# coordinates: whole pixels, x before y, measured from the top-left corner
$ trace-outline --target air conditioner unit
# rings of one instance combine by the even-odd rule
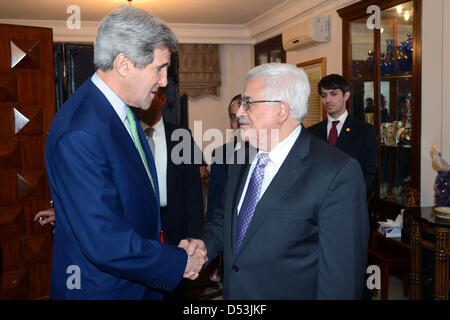
[[[296,49],[310,45],[315,43],[324,42],[330,41],[330,16],[318,16],[300,23],[291,27],[287,29],[282,32],[282,37],[283,47],[285,51]]]

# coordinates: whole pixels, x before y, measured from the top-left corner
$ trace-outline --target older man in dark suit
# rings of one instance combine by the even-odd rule
[[[300,124],[307,112],[307,103],[310,90],[308,80],[303,70],[291,65],[271,63],[256,67],[248,73],[240,107],[238,111],[242,134],[258,151],[251,164],[234,164],[229,167],[229,174],[222,204],[216,212],[214,219],[204,226],[202,240],[188,239],[180,243],[191,255],[197,250],[206,248],[210,259],[223,249],[224,273],[224,299],[359,299],[362,293],[367,255],[369,228],[364,180],[359,164],[345,153],[332,147],[307,132]]]

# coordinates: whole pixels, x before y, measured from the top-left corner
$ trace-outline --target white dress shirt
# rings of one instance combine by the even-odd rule
[[[107,84],[105,84],[97,74],[98,73],[94,73],[94,74],[91,78],[91,80],[98,89],[103,93],[106,98],[110,103],[124,125],[126,129],[130,135],[132,137],[128,122],[126,119],[127,111],[127,106],[123,100],[115,93],[111,89]]]
[[[336,119],[334,119],[328,115],[327,132],[327,141],[328,139],[330,130],[331,130],[333,121],[339,120],[339,122],[336,127],[338,135],[339,138],[339,136],[341,131],[344,123],[348,115],[348,111],[346,109],[345,112]]]
[[[283,140],[272,150],[268,154],[270,161],[264,169],[264,176],[261,188],[259,199],[261,198],[280,168],[301,132],[301,125],[295,128],[287,138]],[[261,151],[258,152],[253,161],[249,170],[245,184],[239,203],[237,210],[238,214],[240,210],[247,190],[251,175],[255,167]]]
[[[158,183],[160,199],[160,206],[167,206],[167,161],[168,157],[164,123],[162,117],[153,127],[153,133],[152,137],[147,136],[147,140],[153,139],[155,150],[154,158],[157,174]],[[141,121],[140,124],[145,133],[145,131],[149,126]]]

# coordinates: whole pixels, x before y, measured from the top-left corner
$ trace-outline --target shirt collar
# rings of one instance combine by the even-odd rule
[[[154,128],[155,132],[163,132],[164,130],[164,126],[163,119],[161,116],[161,118],[157,123],[153,125],[153,130]]]
[[[161,116],[161,118],[157,123],[152,126],[154,130],[154,131],[153,135],[156,132],[163,132],[165,127],[164,126],[163,118]],[[149,127],[145,122],[141,121],[140,120],[140,124],[144,132]]]
[[[346,109],[345,112],[336,119],[335,119],[328,115],[328,124],[330,124],[334,121],[338,120],[340,121],[339,124],[343,124],[345,121],[348,115],[348,111]]]
[[[98,89],[103,93],[106,98],[110,103],[118,115],[121,121],[125,122],[126,117],[127,113],[127,106],[123,100],[100,78],[95,72],[91,79],[91,80]]]
[[[238,139],[238,142],[237,140],[235,144],[234,151],[235,151],[239,150],[241,147],[241,143]]]

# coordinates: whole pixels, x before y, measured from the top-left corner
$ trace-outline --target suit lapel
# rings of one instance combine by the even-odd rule
[[[342,128],[336,143],[336,147],[340,148],[346,144],[351,136],[351,130],[352,120],[350,115],[347,115],[347,116]]]
[[[303,159],[309,155],[310,145],[310,136],[306,129],[302,125],[301,134],[297,139],[285,160],[262,197],[255,208],[255,212],[247,230],[246,234],[241,245],[240,250],[236,256],[236,259],[245,248],[249,241],[265,221],[271,214],[276,214],[277,207],[281,199],[296,181],[304,169],[301,163]]]
[[[229,168],[233,168],[234,169],[229,169],[230,173],[228,178],[232,181],[236,181],[236,184],[232,186],[230,190],[235,190],[233,197],[232,206],[232,212],[231,216],[232,220],[231,222],[232,227],[231,236],[231,247],[234,253],[236,240],[237,216],[237,209],[242,191],[244,187],[250,166],[249,164],[243,164],[241,165],[230,166]]]
[[[146,171],[139,154],[130,135],[119,117],[109,102],[100,90],[90,81],[89,82],[90,90],[93,91],[93,96],[97,102],[95,103],[98,107],[98,111],[104,115],[102,118],[107,122],[110,128],[110,133],[114,140],[119,146],[122,151],[127,155],[127,159],[131,162],[132,167],[138,172],[138,176],[145,181],[145,184],[148,189],[148,191],[154,193]],[[141,143],[143,147],[151,173],[156,178],[156,172],[153,160],[153,158],[149,158],[149,147],[144,134],[139,125],[137,127]],[[139,121],[135,115],[135,117],[137,125]]]
[[[159,194],[158,181],[155,163],[149,144],[141,126],[140,127],[140,122],[136,115],[133,113],[137,125],[137,129],[141,144],[143,148],[144,153],[146,157],[147,164],[153,179],[155,189],[154,192],[149,179],[148,180],[148,184],[152,193],[155,194],[157,203],[159,208],[160,205],[159,200]],[[148,178],[148,175],[143,164],[141,159],[141,167],[144,169],[145,175]],[[140,157],[138,151],[137,153],[140,160]]]

